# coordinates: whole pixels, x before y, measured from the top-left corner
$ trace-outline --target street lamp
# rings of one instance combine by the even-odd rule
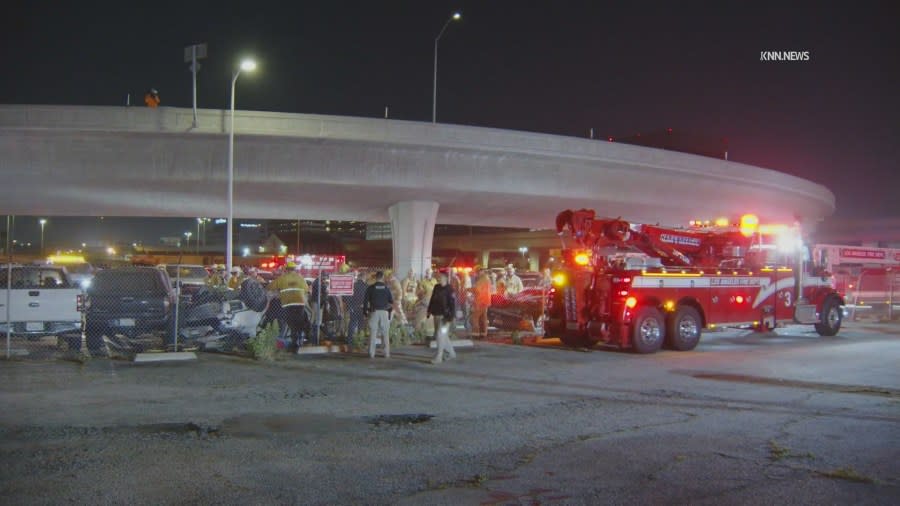
[[[190,231],[187,231],[183,233],[186,238],[186,245],[189,249],[190,236],[191,238],[192,234]]]
[[[256,67],[256,63],[251,59],[245,59],[241,63],[238,69],[234,71],[231,83],[230,118],[229,140],[228,153],[228,188],[227,192],[228,206],[226,248],[226,272],[230,272],[233,264],[232,251],[233,219],[233,196],[234,174],[233,164],[234,152],[234,127],[235,105],[235,85],[241,71],[253,71]]]
[[[461,13],[458,11],[453,13],[449,19],[445,23],[434,41],[434,66],[433,89],[433,99],[432,118],[432,122],[436,124],[436,106],[437,84],[438,53],[438,46],[439,40],[451,21],[461,20]]]
[[[520,247],[519,246],[518,250],[522,255],[524,258],[528,250],[528,248],[524,246]]]
[[[47,220],[42,218],[38,220],[41,228],[40,254],[43,258],[44,252],[44,229],[47,222]]]

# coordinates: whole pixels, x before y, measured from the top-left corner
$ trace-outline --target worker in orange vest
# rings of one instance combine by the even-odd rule
[[[156,89],[150,88],[152,89],[148,90],[144,97],[144,100],[147,107],[153,108],[157,108],[160,103],[160,98],[158,93]]]

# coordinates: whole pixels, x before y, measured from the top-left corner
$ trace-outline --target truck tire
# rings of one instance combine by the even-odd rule
[[[102,351],[105,347],[104,335],[108,333],[108,329],[100,325],[87,324],[85,332],[86,336],[85,340],[89,351],[93,353]],[[79,344],[79,350],[80,348],[80,342]]]
[[[695,308],[686,305],[682,305],[668,318],[666,333],[666,346],[671,349],[678,351],[689,351],[694,349],[700,341],[702,329],[702,320],[699,313]]]
[[[837,334],[841,326],[843,315],[843,310],[838,299],[834,297],[830,297],[823,303],[823,308],[820,314],[820,322],[815,324],[815,329],[820,336],[833,336]]]
[[[635,352],[641,354],[646,354],[653,353],[659,350],[664,342],[666,333],[665,326],[665,321],[662,314],[656,307],[644,306],[637,311],[632,323],[632,345]]]

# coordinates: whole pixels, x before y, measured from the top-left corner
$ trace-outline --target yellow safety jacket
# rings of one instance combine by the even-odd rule
[[[275,292],[279,297],[283,307],[294,305],[305,305],[307,301],[307,297],[309,290],[308,284],[303,277],[294,272],[289,272],[284,274],[271,283],[268,287],[269,291]]]
[[[239,275],[232,275],[228,281],[228,288],[234,290],[238,290],[242,282],[246,279],[245,276]]]

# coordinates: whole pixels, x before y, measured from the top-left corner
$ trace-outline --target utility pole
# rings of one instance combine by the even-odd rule
[[[196,60],[207,57],[207,43],[195,44],[185,47],[184,54],[184,59],[185,63],[191,63],[190,69],[192,73],[193,121],[192,128],[198,128],[197,105],[197,73],[200,68],[200,64]]]

